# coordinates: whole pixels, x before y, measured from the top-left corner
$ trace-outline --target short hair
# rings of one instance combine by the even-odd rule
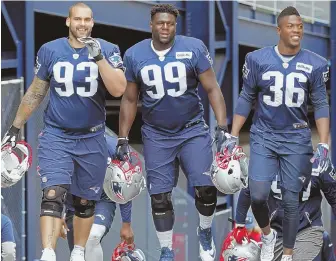
[[[277,23],[279,27],[280,20],[284,17],[288,16],[295,15],[300,17],[300,15],[296,8],[292,6],[289,6],[282,10],[282,11],[277,18]]]
[[[93,18],[93,13],[91,8],[86,4],[82,2],[79,2],[73,5],[69,8],[69,12],[68,17],[71,17],[73,9],[76,7],[78,7],[89,8],[91,11],[91,15]]]
[[[151,19],[153,19],[154,15],[158,13],[168,13],[174,15],[176,19],[179,15],[179,12],[177,8],[170,4],[157,4],[153,6],[151,10]]]

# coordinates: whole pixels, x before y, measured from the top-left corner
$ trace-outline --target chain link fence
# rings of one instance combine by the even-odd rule
[[[25,237],[26,233],[25,228],[25,179],[23,178],[18,183],[11,187],[1,189],[1,193],[3,198],[1,204],[1,213],[9,217],[12,221],[16,246],[16,260],[25,260]],[[1,140],[12,124],[24,92],[23,79],[15,79],[1,82]],[[24,138],[22,129],[21,134],[21,138]]]

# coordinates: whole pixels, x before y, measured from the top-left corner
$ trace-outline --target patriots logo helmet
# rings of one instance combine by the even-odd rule
[[[107,168],[103,186],[105,193],[110,200],[119,204],[124,204],[130,201],[139,195],[146,186],[145,179],[142,170],[142,165],[138,155],[135,151],[130,153],[130,158],[123,161],[116,159],[110,160]]]

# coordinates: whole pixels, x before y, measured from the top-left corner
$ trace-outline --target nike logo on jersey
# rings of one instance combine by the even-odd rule
[[[191,59],[192,57],[192,52],[176,52],[176,59]]]
[[[101,218],[99,219],[104,220],[105,220],[105,216],[101,214],[98,214],[94,216]]]
[[[296,70],[300,70],[308,73],[311,73],[313,68],[311,65],[306,64],[298,62],[297,64],[296,62]]]

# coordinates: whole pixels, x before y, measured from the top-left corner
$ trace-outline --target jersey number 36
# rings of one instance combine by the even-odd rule
[[[262,79],[268,81],[274,76],[274,85],[270,86],[270,90],[274,93],[273,101],[271,95],[263,95],[263,102],[269,106],[276,107],[280,106],[283,102],[283,97],[285,94],[285,102],[286,106],[291,107],[300,107],[304,101],[305,94],[304,89],[294,86],[296,78],[300,83],[306,83],[308,79],[306,76],[301,73],[293,72],[287,75],[285,81],[286,79],[286,85],[285,91],[283,91],[284,83],[284,76],[281,72],[277,71],[268,71],[262,75]],[[295,102],[294,97],[295,93],[298,96]]]

